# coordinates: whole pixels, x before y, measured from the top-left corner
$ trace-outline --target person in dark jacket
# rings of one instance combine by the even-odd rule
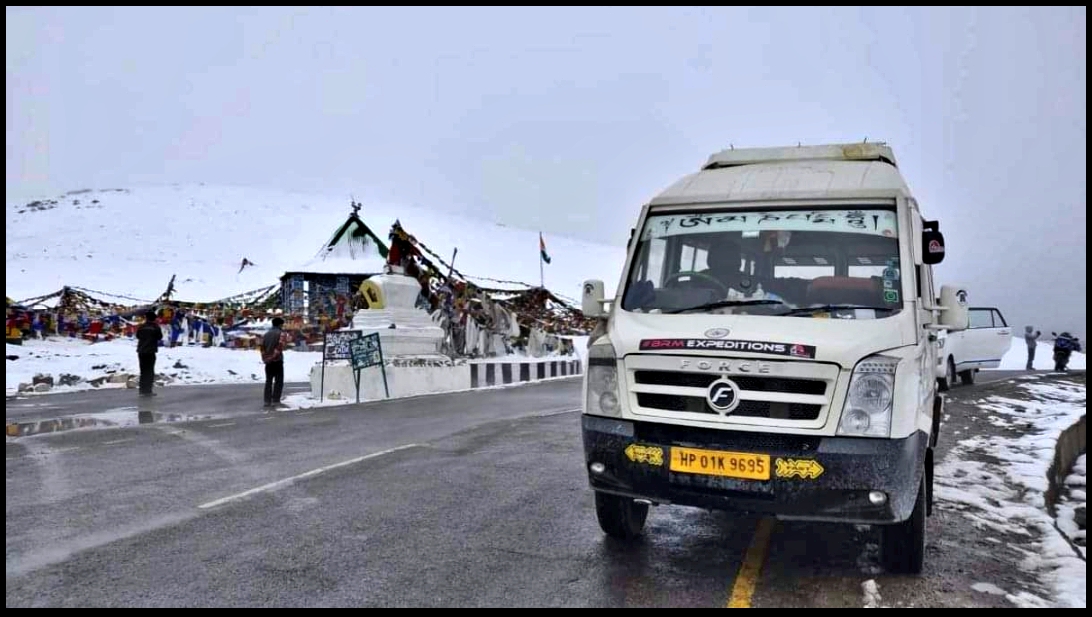
[[[267,409],[280,404],[284,381],[284,372],[282,330],[284,320],[277,316],[272,321],[272,327],[263,337],[260,349],[262,358],[265,368],[266,381],[264,391],[264,404]]]
[[[157,315],[155,311],[148,311],[145,315],[145,321],[136,331],[137,345],[137,351],[140,371],[139,384],[139,392],[141,396],[154,396],[153,388],[156,357],[159,345],[163,338],[163,331],[156,322]]]

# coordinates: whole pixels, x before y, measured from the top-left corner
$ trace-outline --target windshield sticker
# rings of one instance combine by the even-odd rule
[[[899,292],[894,289],[885,289],[883,295],[884,302],[890,304],[894,304],[899,302]]]
[[[813,346],[785,343],[737,340],[709,339],[642,339],[639,344],[639,350],[673,350],[686,349],[730,351],[760,353],[814,359],[817,349]]]
[[[651,216],[645,225],[644,240],[697,233],[779,231],[825,231],[867,234],[893,238],[897,237],[897,226],[895,213],[887,210],[823,210],[819,211],[765,212],[741,212],[728,214]],[[779,246],[782,240],[778,237]]]

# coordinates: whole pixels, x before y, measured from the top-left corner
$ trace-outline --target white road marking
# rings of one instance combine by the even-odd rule
[[[123,443],[133,441],[136,439],[134,438],[126,438],[122,439],[107,441],[101,445],[111,445]]]
[[[214,428],[232,426],[236,424],[236,422],[228,422],[226,423],[216,424],[212,424],[208,425],[208,428]]]
[[[316,469],[291,477],[270,483],[233,495],[222,498],[196,506],[200,509],[208,509],[261,492],[271,490],[285,486],[298,480],[315,476],[327,471],[341,467],[346,466],[402,450],[420,446],[420,444],[407,444],[344,461]]]
[[[276,418],[268,416],[266,417],[257,418],[257,421],[267,421],[275,419]]]

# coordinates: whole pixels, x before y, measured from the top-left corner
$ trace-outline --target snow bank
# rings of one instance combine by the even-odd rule
[[[1020,567],[1032,576],[1041,576],[1044,583],[1053,589],[1055,596],[1052,602],[1026,594],[1006,596],[1015,604],[1024,607],[1039,607],[1054,604],[1059,607],[1084,607],[1086,603],[1086,565],[1058,530],[1046,508],[1047,473],[1054,457],[1055,445],[1060,433],[1086,413],[1086,393],[1084,387],[1072,384],[1027,383],[1018,386],[1030,395],[1027,400],[993,396],[979,404],[983,413],[995,426],[1029,426],[1017,435],[979,436],[959,442],[936,470],[936,495],[938,507],[959,510],[979,527],[1028,538],[1028,544],[1012,547],[1026,556]],[[993,458],[1000,462],[982,462]]]
[[[1010,349],[1003,357],[997,370],[1025,370],[1027,361],[1027,346],[1025,341],[1022,337],[1014,337]],[[1038,342],[1035,354],[1034,368],[1040,370],[1053,370],[1054,366],[1053,359],[1053,342]],[[1071,369],[1085,370],[1086,366],[1086,353],[1073,353],[1068,366]]]
[[[17,392],[19,383],[30,383],[35,374],[52,374],[55,384],[51,391],[58,392],[92,389],[89,380],[118,373],[140,374],[135,341],[124,339],[95,343],[74,339],[30,339],[22,345],[6,345],[6,356],[19,356],[16,360],[6,360],[6,391],[8,395]],[[264,367],[256,350],[188,347],[159,348],[155,372],[172,376],[174,384],[247,383],[264,380]],[[321,359],[320,352],[299,352],[290,350],[285,353],[285,382],[307,382],[312,365]],[[58,381],[61,374],[78,375],[83,381],[73,386],[59,386]],[[113,384],[105,387],[125,387]]]

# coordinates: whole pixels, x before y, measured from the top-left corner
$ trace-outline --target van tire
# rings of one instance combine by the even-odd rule
[[[924,566],[926,539],[927,479],[923,470],[913,511],[907,521],[882,527],[882,552],[883,566],[889,573],[918,575],[922,573]]]
[[[962,384],[968,386],[975,384],[975,377],[976,369],[969,369],[971,370],[964,371],[959,374]]]
[[[595,495],[596,512],[600,528],[610,537],[625,541],[630,541],[640,536],[647,518],[649,508],[648,504],[640,504],[629,498],[597,491]]]
[[[947,392],[955,385],[956,375],[954,360],[949,356],[946,362],[946,375],[942,378],[938,379],[938,389],[942,392]]]

